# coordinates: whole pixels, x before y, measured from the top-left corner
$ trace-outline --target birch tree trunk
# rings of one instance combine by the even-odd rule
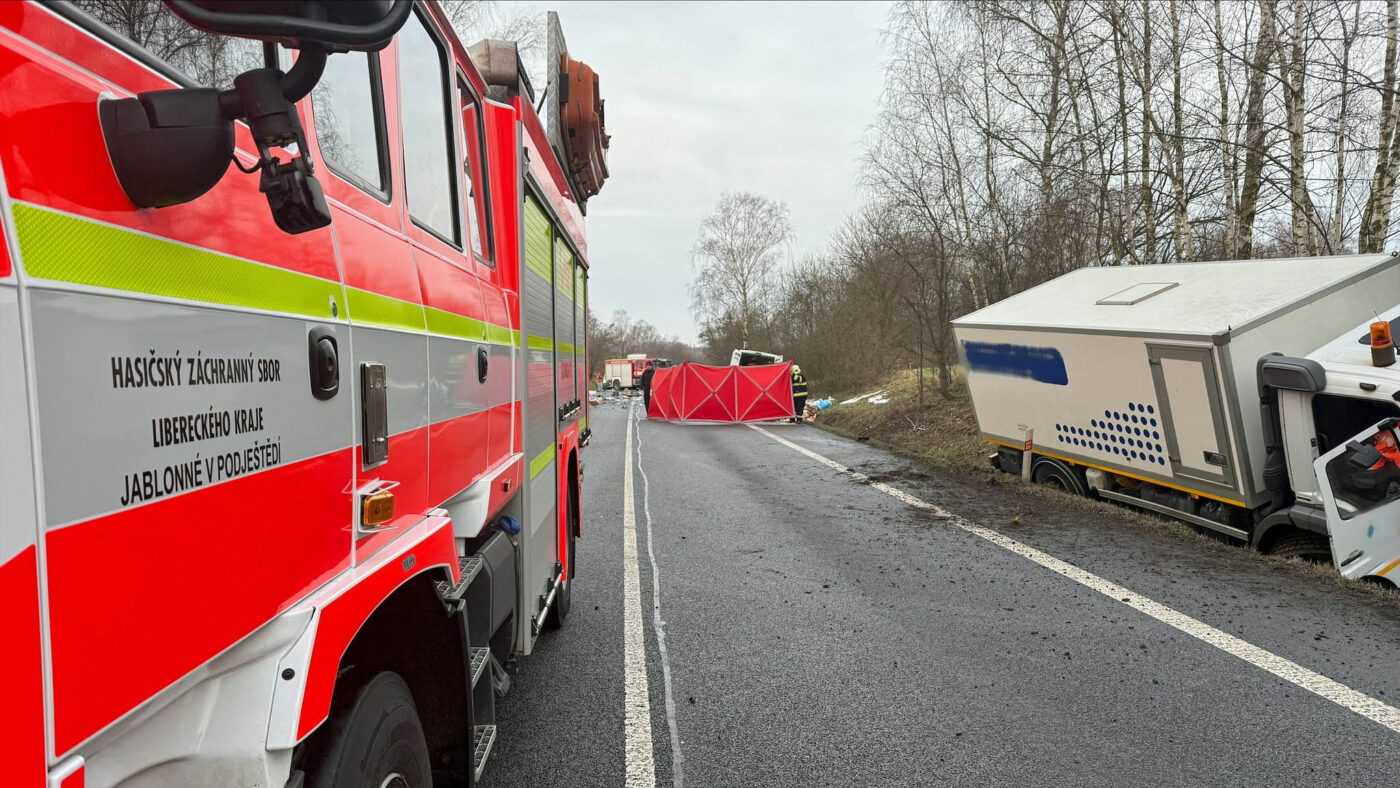
[[[1340,15],[1342,27],[1341,81],[1339,103],[1334,140],[1335,160],[1334,200],[1330,231],[1327,237],[1327,254],[1339,254],[1343,252],[1343,233],[1346,178],[1346,126],[1350,93],[1351,53],[1360,24],[1361,3],[1357,0],[1353,4],[1353,16],[1351,26],[1347,27],[1345,15]]]
[[[1238,227],[1237,204],[1239,185],[1237,167],[1238,163],[1230,129],[1229,88],[1225,63],[1224,27],[1222,21],[1221,0],[1214,0],[1214,20],[1216,44],[1216,73],[1220,99],[1219,136],[1225,206],[1225,229],[1224,246],[1227,255],[1232,256],[1237,247]]]
[[[1305,141],[1305,53],[1303,43],[1304,21],[1304,0],[1293,0],[1293,20],[1291,32],[1291,51],[1289,59],[1279,58],[1280,73],[1283,85],[1289,142],[1289,189],[1291,208],[1291,231],[1294,253],[1298,256],[1317,254],[1316,236],[1312,226],[1312,204],[1306,180]]]
[[[1267,130],[1264,123],[1264,104],[1269,66],[1277,45],[1275,22],[1277,0],[1260,0],[1260,19],[1255,55],[1250,65],[1245,116],[1245,158],[1241,192],[1238,207],[1238,229],[1235,248],[1230,256],[1237,259],[1250,258],[1253,250],[1253,233],[1263,175],[1264,151]]]
[[[1173,96],[1173,157],[1174,221],[1176,258],[1178,262],[1190,260],[1194,257],[1191,230],[1189,225],[1186,186],[1186,172],[1182,82],[1183,65],[1182,60],[1182,48],[1178,0],[1171,0],[1169,13],[1172,33]]]
[[[1144,226],[1144,263],[1151,264],[1156,262],[1156,214],[1154,206],[1152,188],[1151,137],[1153,122],[1151,107],[1151,43],[1152,37],[1150,0],[1143,0],[1143,10],[1141,82],[1142,121],[1140,158],[1142,211]]]
[[[1358,248],[1359,253],[1372,253],[1381,251],[1388,228],[1390,200],[1386,197],[1386,182],[1391,168],[1390,153],[1396,125],[1394,93],[1396,85],[1397,29],[1397,0],[1387,0],[1386,44],[1384,58],[1380,117],[1376,163],[1368,199],[1362,217]]]
[[[1118,111],[1117,123],[1120,130],[1122,193],[1122,219],[1124,243],[1124,257],[1117,262],[1131,261],[1135,254],[1136,238],[1136,226],[1132,200],[1128,198],[1131,183],[1130,172],[1130,125],[1128,121],[1128,112],[1126,78],[1126,49],[1123,33],[1122,17],[1116,0],[1110,0],[1107,4],[1116,66]]]

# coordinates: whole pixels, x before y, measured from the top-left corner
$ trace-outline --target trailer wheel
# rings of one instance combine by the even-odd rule
[[[1034,460],[1031,476],[1032,482],[1057,488],[1076,495],[1087,496],[1088,492],[1087,486],[1081,474],[1073,468],[1058,459],[1046,457],[1038,457]]]
[[[1329,539],[1324,535],[1308,532],[1298,532],[1281,538],[1273,542],[1267,551],[1269,554],[1285,558],[1295,557],[1311,563],[1330,563],[1332,559]]]
[[[408,686],[398,674],[387,671],[378,674],[356,692],[348,702],[333,707],[331,717],[324,728],[316,733],[300,767],[307,775],[306,788],[419,788],[432,786],[432,769],[424,732]]]
[[[546,617],[546,625],[554,630],[562,627],[571,607],[572,581],[570,577],[575,560],[575,547],[578,512],[577,494],[571,485],[568,496],[568,517],[567,530],[568,534],[567,557],[570,570],[561,580],[562,584]]]

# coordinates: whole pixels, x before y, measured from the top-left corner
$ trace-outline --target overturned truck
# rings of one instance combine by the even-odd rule
[[[997,447],[990,458],[995,467],[1033,481],[1167,515],[1270,552],[1334,561],[1348,577],[1386,577],[1400,562],[1400,474],[1395,420],[1400,417],[1400,381],[1387,322],[1400,314],[1400,260],[1391,255],[1356,256],[1081,269],[958,319],[953,324],[982,438]]]

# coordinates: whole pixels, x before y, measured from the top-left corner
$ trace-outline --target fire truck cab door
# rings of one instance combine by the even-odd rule
[[[1394,571],[1400,564],[1400,448],[1400,435],[1397,418],[1388,418],[1335,447],[1313,463],[1324,505],[1334,562],[1343,575],[1353,579],[1368,576],[1379,576],[1400,579],[1400,572]]]

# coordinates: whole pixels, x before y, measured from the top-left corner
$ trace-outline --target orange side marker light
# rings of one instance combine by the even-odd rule
[[[385,523],[393,519],[395,510],[394,494],[389,491],[382,491],[363,497],[362,502],[361,522],[363,526],[371,526]]]

